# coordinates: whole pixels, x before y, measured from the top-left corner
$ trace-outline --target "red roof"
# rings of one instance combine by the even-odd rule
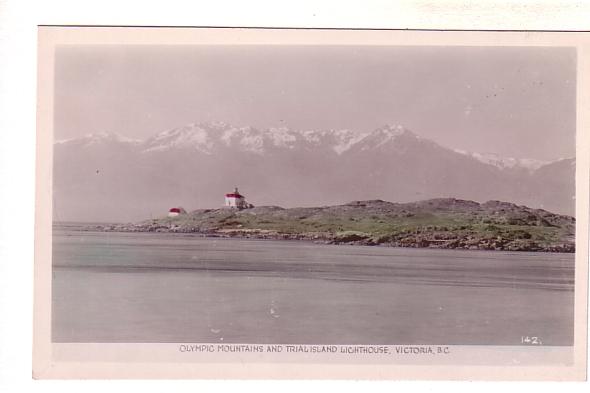
[[[179,213],[182,211],[178,208],[171,208],[169,211],[170,212]]]
[[[226,197],[231,198],[244,198],[241,194],[237,193],[229,193],[225,195]]]

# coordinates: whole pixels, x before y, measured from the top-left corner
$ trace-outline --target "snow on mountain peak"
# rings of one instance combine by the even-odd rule
[[[329,148],[339,155],[350,149],[355,144],[364,138],[368,134],[345,129],[331,129],[329,130],[313,130],[301,131],[301,135],[305,143],[313,147],[318,147],[323,146]]]
[[[138,144],[142,141],[126,137],[116,133],[107,132],[101,131],[103,132],[91,133],[87,134],[80,138],[75,138],[60,140],[55,142],[55,144],[60,145],[72,143],[76,143],[82,145],[82,147],[88,147],[93,145],[114,143]]]
[[[295,149],[299,147],[319,148],[323,147],[333,150],[336,154],[341,154],[365,137],[368,133],[361,133],[345,129],[341,130],[301,131],[295,130],[285,127],[273,127],[266,129],[259,129],[252,127],[237,127],[221,122],[211,122],[207,123],[196,123],[162,132],[146,141],[144,152],[164,151],[174,148],[193,148],[207,154],[214,154],[217,148],[229,148],[252,153],[263,154],[273,149]]]
[[[295,149],[299,147],[311,149],[327,149],[341,155],[363,140],[365,144],[371,141],[370,145],[377,147],[408,132],[402,126],[386,126],[371,132],[360,132],[347,129],[312,130],[305,131],[295,130],[285,127],[273,127],[265,129],[259,129],[252,127],[236,127],[221,121],[193,123],[161,132],[143,142],[124,137],[116,134],[104,133],[93,134],[74,140],[85,145],[100,143],[107,141],[126,142],[141,145],[141,150],[146,153],[164,151],[180,148],[188,150],[194,150],[207,154],[213,154],[220,148],[228,148],[250,153],[263,154],[273,149]],[[55,142],[59,144],[70,142],[69,140]]]
[[[404,127],[400,125],[392,125],[388,124],[386,125],[381,127],[374,131],[386,135],[390,137],[397,137],[409,131]]]
[[[207,154],[213,154],[217,148],[234,148],[240,151],[262,154],[270,148],[294,148],[300,138],[297,133],[287,128],[273,128],[262,130],[251,127],[236,127],[224,122],[209,122],[205,123],[194,123],[186,126],[165,131],[148,140],[144,152],[164,151],[173,148],[192,148]]]
[[[281,127],[277,128],[269,128],[266,132],[266,134],[274,146],[285,148],[294,148],[297,141],[298,141],[299,137],[295,132],[286,127]]]
[[[193,123],[183,127],[168,130],[160,133],[147,141],[146,144],[145,152],[149,152],[167,150],[171,148],[192,148],[205,153],[211,153],[213,146],[213,142],[207,131],[202,125]]]
[[[312,130],[301,131],[283,127],[273,127],[265,129],[259,129],[252,127],[236,127],[224,122],[193,123],[164,131],[142,142],[113,133],[101,132],[87,135],[81,138],[57,141],[55,145],[72,144],[84,147],[111,143],[126,144],[140,147],[143,152],[157,152],[178,149],[194,150],[207,154],[215,154],[219,149],[245,152],[261,155],[276,149],[280,150],[301,148],[322,151],[331,151],[340,155],[354,148],[363,151],[379,148],[390,143],[396,149],[404,149],[406,140],[419,140],[425,143],[435,144],[427,139],[423,139],[400,125],[386,125],[369,132],[360,132],[347,129]],[[547,161],[507,157],[489,153],[473,153],[455,149],[454,152],[470,157],[486,164],[494,166],[502,170],[513,169],[523,169],[532,172],[547,164]]]
[[[549,163],[549,161],[508,157],[504,157],[494,153],[473,153],[456,149],[455,152],[461,154],[471,157],[483,163],[494,166],[500,169],[512,169],[521,168],[532,172]]]
[[[262,154],[270,148],[275,147],[293,149],[298,139],[297,134],[287,128],[272,128],[264,130],[260,130],[252,127],[246,127],[238,128],[232,127],[225,130],[221,136],[220,139],[226,147],[235,147],[239,150]]]
[[[417,136],[402,126],[400,125],[393,126],[391,125],[386,125],[375,130],[364,137],[364,138],[358,142],[362,145],[361,150],[366,150],[380,147],[399,138],[401,136],[411,136],[417,138]]]
[[[226,147],[238,146],[242,150],[260,154],[264,151],[264,142],[263,137],[260,131],[251,127],[244,127],[238,128],[229,126],[223,132],[220,139]]]
[[[229,128],[232,126],[227,123],[222,121],[212,121],[210,122],[200,123],[201,126],[206,128],[207,127],[211,128],[224,129]]]

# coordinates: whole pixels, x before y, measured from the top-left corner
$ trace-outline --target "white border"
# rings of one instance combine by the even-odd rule
[[[582,238],[588,233],[588,220],[577,220],[576,286],[575,299],[576,308],[574,362],[573,366],[545,363],[534,367],[526,361],[516,361],[519,356],[531,357],[531,348],[523,347],[513,357],[517,365],[502,359],[503,347],[494,347],[496,352],[486,356],[480,348],[464,346],[451,351],[451,355],[419,365],[410,366],[397,363],[383,363],[370,367],[361,359],[352,358],[349,363],[339,363],[338,356],[310,359],[311,364],[284,353],[280,358],[298,363],[287,364],[280,362],[256,363],[234,357],[221,367],[215,357],[202,355],[194,364],[186,356],[171,361],[169,349],[152,344],[143,344],[157,364],[147,362],[143,356],[139,356],[134,344],[112,347],[105,345],[77,345],[66,352],[74,353],[76,361],[56,356],[67,345],[51,343],[51,291],[52,171],[54,74],[55,48],[59,45],[283,45],[412,45],[518,47],[549,46],[576,47],[578,61],[577,144],[577,217],[588,216],[588,185],[590,138],[581,131],[590,127],[590,103],[586,79],[590,69],[590,34],[532,32],[492,32],[357,30],[203,28],[158,28],[76,27],[40,27],[39,32],[39,61],[37,122],[37,192],[35,262],[35,313],[34,370],[36,378],[69,378],[73,377],[127,378],[132,375],[150,378],[276,378],[446,379],[559,380],[578,380],[585,377],[586,287],[587,265],[581,256],[588,254]],[[459,368],[463,361],[483,355],[490,358],[490,366],[483,366],[476,362]],[[119,351],[108,361],[102,360],[106,347]],[[545,361],[558,360],[556,352]]]
[[[294,1],[289,3],[251,0],[246,2],[208,1],[157,1],[127,2],[108,0],[97,2],[0,0],[0,124],[0,391],[43,391],[78,392],[82,387],[85,391],[96,392],[116,388],[131,388],[130,383],[32,382],[31,375],[33,219],[35,111],[36,24],[100,24],[258,26],[339,26],[414,28],[546,29],[552,30],[588,29],[590,3],[583,1],[479,1],[476,7],[472,1],[402,1],[392,5],[390,1],[370,1],[344,2]],[[171,382],[145,382],[132,385],[145,391],[160,391],[165,387],[172,391],[192,391],[196,388],[227,391],[244,390],[269,391],[278,389],[293,391],[312,387],[326,389],[327,384],[302,382],[286,384],[274,382],[256,383],[228,382],[224,383],[175,381]],[[581,384],[551,384],[541,383],[513,384],[409,383],[398,383],[395,388],[416,390],[466,392],[474,390],[493,391],[510,389],[544,391],[563,389],[584,391],[588,387]],[[328,388],[338,391],[357,390],[360,386],[344,382],[332,382]],[[362,386],[382,392],[392,387],[389,383],[366,383]]]

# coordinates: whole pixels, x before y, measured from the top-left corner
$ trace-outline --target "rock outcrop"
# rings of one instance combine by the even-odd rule
[[[358,201],[336,206],[285,209],[277,206],[261,206],[243,210],[225,209],[206,209],[196,210],[185,215],[149,220],[138,223],[94,227],[93,229],[110,231],[192,233],[204,236],[291,240],[305,240],[331,244],[342,244],[376,246],[445,248],[450,249],[565,252],[575,252],[575,219],[569,216],[556,214],[540,209],[534,209],[502,201],[490,201],[481,204],[476,202],[451,198],[441,198],[409,203],[393,203],[380,200]]]

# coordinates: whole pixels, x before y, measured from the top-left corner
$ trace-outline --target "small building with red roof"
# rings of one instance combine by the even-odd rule
[[[184,208],[180,207],[174,207],[170,209],[169,208],[168,216],[170,217],[174,217],[178,216],[182,214],[186,214],[186,212]]]

